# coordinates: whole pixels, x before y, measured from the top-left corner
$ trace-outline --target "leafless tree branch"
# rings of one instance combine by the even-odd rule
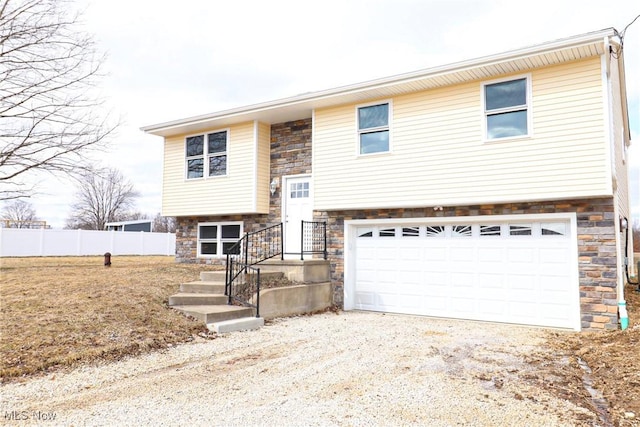
[[[65,228],[103,230],[107,222],[120,221],[130,218],[131,214],[130,210],[134,207],[135,200],[139,195],[135,190],[133,184],[126,179],[117,169],[108,168],[99,170],[87,170],[77,180],[75,202],[72,206],[72,211]]]
[[[93,94],[100,78],[100,67],[105,57],[99,55],[90,36],[76,29],[80,17],[68,10],[69,2],[62,0],[0,0],[0,200],[31,196],[34,186],[28,184],[35,174],[43,172],[66,175],[81,175],[91,167],[87,164],[87,155],[91,150],[103,148],[117,127],[103,111],[102,100]]]

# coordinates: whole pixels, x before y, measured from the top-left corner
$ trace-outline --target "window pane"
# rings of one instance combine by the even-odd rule
[[[395,235],[395,228],[390,228],[386,229],[381,229],[379,232],[379,236],[382,237],[394,237]]]
[[[195,156],[203,154],[203,144],[204,138],[203,134],[198,136],[188,137],[186,139],[186,156],[188,157]]]
[[[358,125],[360,130],[365,129],[379,127],[388,126],[388,104],[382,104],[379,105],[358,108]]]
[[[209,158],[209,176],[218,176],[226,174],[226,154],[221,156],[213,156]]]
[[[498,225],[481,225],[480,228],[480,236],[500,236],[501,232],[501,227]]]
[[[543,223],[541,226],[541,235],[566,235],[566,223]]]
[[[389,151],[389,131],[381,131],[377,132],[365,133],[360,135],[360,154],[364,154]]]
[[[199,178],[203,176],[203,159],[193,159],[187,161],[187,178]]]
[[[426,237],[444,236],[445,231],[445,227],[443,226],[427,226],[426,229]]]
[[[489,139],[508,137],[518,136],[527,134],[527,110],[520,111],[491,115],[487,116],[487,135]]]
[[[237,247],[235,251],[231,252],[230,249],[237,243],[235,242],[223,242],[222,244],[223,254],[233,253],[234,254],[239,254],[239,246]]]
[[[222,228],[222,238],[225,239],[239,239],[240,237],[240,225],[223,225]]]
[[[358,228],[357,231],[357,236],[360,237],[372,237],[373,235],[373,230],[370,228]]]
[[[209,242],[202,242],[200,247],[201,249],[200,253],[204,255],[216,255],[217,253],[217,243]]]
[[[510,225],[510,235],[515,236],[528,236],[532,235],[532,228],[531,224],[525,224],[521,225]]]
[[[217,235],[217,226],[200,226],[200,234],[199,232],[200,239],[216,239]]]
[[[218,153],[226,151],[226,144],[227,140],[226,131],[208,134],[208,153]]]
[[[471,225],[456,225],[452,226],[452,236],[455,237],[468,237],[472,236],[472,229]]]
[[[419,237],[419,227],[403,227],[402,232],[402,236],[409,237]]]
[[[526,78],[512,81],[498,83],[485,86],[485,95],[486,109],[487,111],[497,109],[526,105]]]

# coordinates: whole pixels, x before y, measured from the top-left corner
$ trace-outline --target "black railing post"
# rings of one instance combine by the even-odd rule
[[[225,285],[226,291],[228,287],[228,294],[227,292],[228,300],[228,305],[231,305],[232,301],[232,284],[233,280],[229,280],[229,282]],[[234,274],[233,267],[233,258],[228,258],[229,260],[228,268],[230,271],[229,277],[231,278]]]
[[[260,270],[258,267],[257,272],[257,278],[256,283],[257,283],[256,304],[256,317],[259,318],[260,316],[260,312],[259,314],[260,308],[260,285],[261,281],[260,274]]]
[[[228,252],[226,255],[226,259],[225,278],[225,295],[228,296],[229,294],[228,290],[230,273],[229,271],[230,265],[230,255]]]
[[[284,260],[284,251],[283,232],[283,225],[282,221],[279,225],[280,231],[280,240],[279,238],[280,244],[280,248],[279,246],[281,256],[281,260]]]
[[[305,221],[303,219],[301,222],[301,233],[300,246],[300,250],[301,260],[304,260],[304,225]]]
[[[245,258],[244,262],[245,266],[248,265],[248,261],[249,243],[249,234],[248,231],[245,235],[245,245],[244,252]]]
[[[323,224],[324,246],[324,260],[327,260],[328,255],[327,250],[327,233],[326,229],[327,225],[325,221]]]

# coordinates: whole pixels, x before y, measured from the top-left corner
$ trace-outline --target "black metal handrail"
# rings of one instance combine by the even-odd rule
[[[251,290],[256,289],[259,295],[260,283],[259,269],[253,268],[252,266],[265,260],[279,256],[283,259],[283,225],[280,223],[254,232],[247,233],[227,251],[226,275],[225,280],[225,294],[228,298],[228,304],[235,302],[256,308],[257,317],[259,317],[259,296],[256,297],[256,302],[251,302],[253,294]]]
[[[319,222],[307,221],[301,220],[301,246],[300,259],[304,260],[304,254],[322,254],[324,259],[327,260],[327,245],[326,222]]]
[[[227,268],[235,279],[227,282],[228,296],[228,304],[238,303],[244,306],[252,307],[256,309],[256,317],[260,317],[260,289],[261,285],[260,268],[246,265],[240,262],[234,262],[233,258],[228,258],[229,262]]]

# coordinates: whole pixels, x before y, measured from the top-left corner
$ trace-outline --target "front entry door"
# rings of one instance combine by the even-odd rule
[[[285,240],[285,253],[294,254],[299,254],[301,249],[301,221],[311,221],[313,217],[312,210],[311,177],[306,176],[304,177],[297,177],[285,178],[285,183],[283,190],[283,196],[285,200],[284,207],[283,216]]]

